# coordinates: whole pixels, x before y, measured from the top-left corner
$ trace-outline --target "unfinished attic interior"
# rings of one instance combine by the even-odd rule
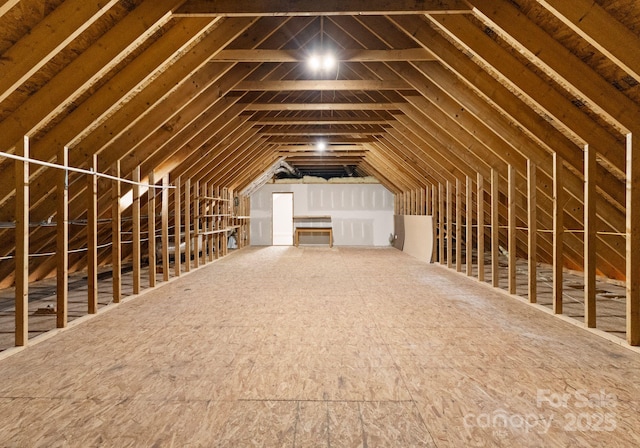
[[[0,0],[0,415],[0,446],[431,446],[640,446],[640,145],[640,1],[623,0]]]

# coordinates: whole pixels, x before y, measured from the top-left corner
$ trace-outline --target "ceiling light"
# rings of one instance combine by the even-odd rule
[[[336,63],[336,59],[332,54],[326,53],[322,59],[322,69],[326,71],[332,70],[335,67]]]
[[[318,71],[320,70],[325,71],[329,71],[335,68],[337,64],[337,61],[334,55],[330,53],[320,55],[318,54],[314,54],[309,57],[308,62],[309,68],[314,71]]]
[[[325,142],[321,141],[316,144],[316,146],[317,150],[321,152],[325,151],[327,146]]]
[[[322,60],[320,56],[314,54],[310,57],[308,62],[309,66],[313,71],[317,71],[321,68],[322,64]]]

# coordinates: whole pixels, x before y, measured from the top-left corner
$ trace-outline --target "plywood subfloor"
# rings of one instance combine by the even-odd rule
[[[640,445],[640,355],[519,302],[442,267],[429,265],[393,249],[315,248],[268,248],[243,250],[0,361],[0,446],[229,446],[351,446],[355,447],[570,446],[632,447]]]

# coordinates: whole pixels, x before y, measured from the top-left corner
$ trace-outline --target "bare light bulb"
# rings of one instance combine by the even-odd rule
[[[322,68],[326,71],[332,70],[334,68],[336,64],[336,60],[334,56],[330,54],[325,54],[322,61]]]
[[[309,66],[313,71],[317,71],[321,68],[322,64],[321,58],[317,55],[313,54],[309,59],[308,62]]]

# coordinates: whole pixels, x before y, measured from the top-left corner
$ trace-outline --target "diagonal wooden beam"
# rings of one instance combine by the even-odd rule
[[[52,59],[65,47],[91,26],[115,5],[120,2],[116,0],[104,0],[88,2],[84,0],[66,0],[23,38],[3,53],[0,63],[0,102],[2,102],[35,73]]]
[[[68,106],[84,93],[137,48],[143,44],[169,21],[171,16],[169,12],[171,6],[179,4],[180,0],[159,0],[155,2],[145,2],[130,13],[63,69],[44,86],[34,93],[17,109],[0,122],[0,133],[3,137],[2,150],[8,149],[5,145],[11,145],[23,135],[39,131],[41,127],[66,111]]]
[[[315,0],[297,0],[293,2],[284,2],[280,0],[189,0],[175,11],[175,15],[180,16],[269,16],[276,15],[280,16],[355,15],[363,14],[370,15],[413,14],[466,13],[470,11],[470,7],[462,0],[395,0],[391,2],[387,0],[361,0],[345,2],[344,0],[326,0],[322,2]]]
[[[0,6],[0,17],[1,17],[8,12],[8,11],[19,3],[19,0],[7,0],[1,5]]]
[[[638,80],[640,80],[640,37],[610,15],[596,2],[589,0],[573,0],[569,2],[562,0],[537,0],[537,3],[541,4],[557,18],[579,35],[599,51]]]
[[[587,142],[598,149],[599,154],[620,174],[624,173],[625,161],[623,144],[585,113],[577,108],[559,91],[535,73],[483,32],[483,30],[464,17],[450,17],[445,19],[435,16],[430,18],[432,23],[474,55],[477,60],[492,67],[496,78],[509,85],[522,95],[532,108],[544,111],[555,122],[555,126],[562,128],[576,136],[583,143]]]
[[[489,26],[519,52],[525,55],[557,82],[562,85],[589,108],[593,110],[622,132],[635,126],[640,118],[640,106],[616,88],[582,60],[523,14],[506,0],[471,0],[475,7],[474,14]]]
[[[194,45],[195,41],[213,25],[204,19],[195,23],[191,23],[191,27],[174,26],[136,58],[55,126],[32,146],[33,157],[42,160],[51,160],[58,148],[65,145],[81,136],[89,128],[96,123],[98,117],[105,117],[109,111],[114,111],[127,95],[154,79],[153,73],[160,72],[171,64],[172,58]],[[12,193],[5,187],[5,181],[10,179],[4,169],[0,169],[0,203],[8,199],[7,195]],[[42,191],[47,191],[52,182],[46,181]],[[79,166],[72,162],[74,155],[72,150],[69,163],[74,166]],[[32,178],[40,174],[45,170],[39,169],[37,173],[32,173]],[[37,196],[40,201],[42,196]]]

